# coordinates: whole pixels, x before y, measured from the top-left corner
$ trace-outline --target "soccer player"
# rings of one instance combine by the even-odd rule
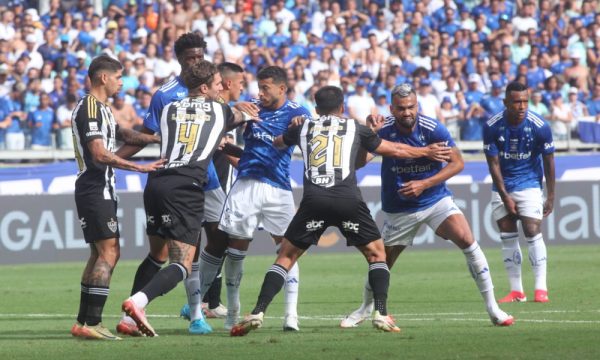
[[[507,326],[513,324],[513,317],[501,310],[495,300],[492,280],[486,258],[480,246],[473,236],[465,217],[454,202],[445,181],[462,171],[464,163],[460,152],[447,130],[440,122],[419,113],[416,93],[410,84],[402,84],[394,88],[392,92],[391,116],[387,120],[382,128],[374,127],[381,138],[398,143],[408,144],[417,147],[439,142],[444,142],[452,148],[448,165],[425,158],[420,158],[415,160],[384,158],[381,166],[382,188],[382,208],[386,215],[383,231],[388,267],[392,268],[399,255],[407,246],[411,245],[421,225],[426,223],[439,236],[456,244],[464,253],[469,269],[484,300],[489,317],[494,325]],[[371,284],[367,282],[364,289],[362,306],[341,321],[341,328],[355,327],[370,315],[373,309],[373,292]]]
[[[277,245],[281,243],[285,231],[293,215],[295,209],[291,188],[289,170],[292,148],[278,149],[274,147],[273,140],[285,131],[293,118],[297,116],[310,116],[309,110],[287,99],[287,73],[282,67],[269,66],[260,70],[257,75],[259,90],[259,116],[262,121],[248,123],[244,132],[245,148],[238,165],[238,176],[229,193],[220,219],[219,228],[228,233],[230,238],[227,250],[228,261],[224,263],[225,270],[228,304],[228,314],[224,325],[228,330],[238,321],[240,308],[239,288],[243,272],[243,262],[255,229],[260,225],[271,234]],[[297,264],[287,274],[285,294],[285,314],[283,327],[284,331],[298,331],[297,303],[299,279],[299,272]]]
[[[111,276],[120,255],[118,222],[116,213],[117,207],[117,196],[115,192],[115,177],[113,168],[117,168],[142,172],[149,172],[159,169],[165,161],[159,160],[143,166],[123,159],[113,153],[117,139],[136,145],[160,142],[158,137],[118,127],[108,104],[108,99],[120,90],[122,83],[122,67],[121,63],[104,54],[92,60],[88,70],[91,86],[90,92],[80,99],[72,115],[72,128],[75,141],[75,155],[79,168],[77,179],[75,185],[75,200],[79,219],[86,243],[90,244],[91,253],[81,279],[80,305],[76,323],[71,330],[72,336],[92,339],[119,340],[101,323],[103,309],[108,296]]]
[[[506,109],[491,117],[484,126],[484,151],[493,183],[492,199],[493,217],[496,221],[500,230],[504,263],[508,275],[511,292],[498,302],[526,301],[526,296],[523,290],[521,275],[521,263],[522,255],[518,240],[517,221],[521,221],[523,231],[527,241],[529,257],[535,280],[534,302],[548,302],[548,295],[546,279],[547,252],[541,231],[542,219],[550,214],[553,208],[555,180],[554,147],[550,126],[540,115],[528,110],[528,92],[526,86],[513,81],[506,87],[504,104]],[[542,191],[542,183],[543,175],[546,179],[547,197],[544,202]]]
[[[389,280],[389,272],[386,262],[386,255],[380,233],[358,189],[355,171],[357,156],[361,148],[384,155],[398,157],[420,157],[435,152],[434,148],[415,148],[382,140],[371,130],[356,120],[342,118],[344,98],[342,89],[332,86],[326,86],[316,91],[315,98],[319,119],[306,121],[300,126],[292,127],[273,141],[274,146],[281,148],[299,145],[303,153],[304,165],[304,189],[302,201],[285,234],[276,261],[266,273],[256,305],[251,314],[231,329],[230,336],[242,336],[262,325],[264,313],[275,295],[281,290],[289,270],[309,247],[316,244],[323,233],[329,226],[335,226],[347,237],[347,246],[354,246],[363,253],[368,263],[368,279],[374,290],[376,311],[373,317],[373,327],[388,332],[400,332],[392,318],[387,314],[386,303]]]
[[[140,332],[147,336],[156,336],[156,333],[145,317],[145,306],[157,297],[167,293],[190,274],[201,228],[204,209],[204,192],[201,184],[205,183],[208,165],[213,154],[225,132],[240,124],[251,117],[215,100],[222,89],[221,77],[215,65],[202,59],[182,71],[181,78],[188,91],[188,96],[181,100],[172,102],[164,108],[158,123],[146,125],[151,129],[157,129],[161,136],[161,155],[168,159],[164,170],[154,172],[149,177],[144,193],[144,202],[147,214],[147,230],[152,248],[168,247],[170,264],[161,270],[139,291],[123,302],[122,310],[135,321]]]

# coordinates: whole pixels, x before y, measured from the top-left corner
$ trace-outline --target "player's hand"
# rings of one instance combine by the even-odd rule
[[[518,216],[518,212],[517,207],[515,201],[509,196],[505,196],[507,197],[502,198],[502,200],[506,209],[508,213],[511,217],[516,217]]]
[[[164,166],[167,161],[167,159],[160,159],[151,163],[142,165],[138,165],[138,171],[144,173],[146,173],[158,170],[164,168]]]
[[[307,118],[306,116],[302,115],[298,116],[293,117],[288,127],[288,128],[297,127],[303,125],[303,124]]]
[[[553,210],[553,200],[551,199],[546,199],[544,203],[543,210],[543,217],[547,217]]]
[[[437,143],[434,143],[427,146],[428,150],[428,154],[426,157],[429,159],[440,162],[445,162],[449,160],[451,152],[451,147],[448,147],[446,142],[441,142]]]
[[[377,133],[383,126],[385,122],[385,118],[384,116],[379,114],[374,116],[370,114],[370,115],[367,116],[366,120],[366,124],[373,132]]]
[[[257,105],[251,102],[238,102],[233,106],[237,109],[242,112],[247,114],[254,119],[258,119],[259,117],[259,110],[260,110]]]
[[[422,181],[418,180],[412,180],[414,181],[409,181],[402,184],[402,186],[398,192],[401,195],[408,198],[415,198],[421,195],[426,188],[426,184]]]

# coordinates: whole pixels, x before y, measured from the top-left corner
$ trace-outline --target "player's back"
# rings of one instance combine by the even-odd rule
[[[260,109],[259,114],[261,121],[257,122],[248,122],[244,133],[245,147],[238,166],[238,178],[253,178],[267,183],[275,187],[287,190],[291,190],[289,170],[293,148],[277,149],[273,144],[273,140],[286,131],[292,118],[296,116],[310,116],[309,112],[303,107],[293,102],[287,100],[279,109],[267,109],[257,103]]]
[[[415,180],[422,180],[435,175],[443,168],[444,164],[424,157],[413,159],[401,159],[384,157],[382,161],[381,170],[382,185],[381,192],[383,210],[391,213],[420,211],[434,204],[444,197],[452,195],[444,182],[424,190],[422,194],[415,198],[402,197],[398,192],[404,183]],[[447,146],[454,147],[456,145],[445,126],[436,120],[418,113],[416,124],[412,132],[407,135],[400,132],[395,124],[395,120],[393,116],[388,117],[384,125],[378,134],[383,139],[394,142],[407,144],[414,147],[425,147],[433,143],[446,142]]]

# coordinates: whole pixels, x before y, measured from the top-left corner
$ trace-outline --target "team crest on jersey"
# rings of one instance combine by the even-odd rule
[[[114,233],[117,231],[118,223],[112,217],[107,223],[107,227]]]
[[[79,219],[80,225],[82,229],[85,229],[87,227],[87,223],[84,217],[83,217]]]
[[[90,131],[98,131],[98,123],[96,122],[90,122],[89,125]]]
[[[186,96],[186,92],[184,91],[180,91],[176,93],[177,97],[181,98]]]

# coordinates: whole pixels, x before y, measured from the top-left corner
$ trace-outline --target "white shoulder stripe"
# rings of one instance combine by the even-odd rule
[[[177,83],[176,79],[174,79],[172,80],[160,87],[159,91],[165,92],[166,91],[170,90],[172,88],[177,85]]]
[[[501,111],[493,116],[487,121],[487,125],[490,126],[494,125],[494,124],[502,118],[504,111]]]
[[[544,123],[544,122],[537,114],[530,112],[528,112],[528,116],[533,123],[538,127],[543,127]]]

